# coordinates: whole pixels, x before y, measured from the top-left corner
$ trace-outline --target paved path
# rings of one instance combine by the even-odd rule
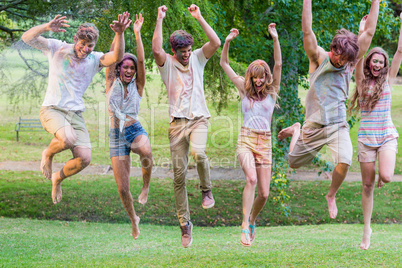
[[[228,179],[244,180],[245,178],[243,171],[238,168],[234,169],[228,168],[211,168],[211,180]],[[40,171],[40,162],[29,162],[9,161],[0,162],[0,170],[29,171]],[[307,180],[311,181],[326,180],[330,180],[330,178],[323,174],[319,177],[316,171],[298,171],[294,174],[291,174],[287,177],[292,180]],[[103,175],[102,174],[114,175],[110,166],[102,165],[91,165],[80,172],[84,175],[95,174]],[[170,169],[162,167],[153,167],[152,178],[173,178],[173,171]],[[346,181],[361,181],[361,174],[358,172],[349,172],[346,178]],[[129,175],[138,177],[142,176],[141,168],[132,167]],[[195,168],[189,168],[187,178],[199,178]],[[64,164],[57,163],[53,163],[53,170],[61,169]],[[395,175],[392,181],[402,181],[402,175]]]

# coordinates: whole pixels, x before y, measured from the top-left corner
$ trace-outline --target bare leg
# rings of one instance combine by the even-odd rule
[[[344,163],[338,163],[333,172],[331,185],[328,193],[325,197],[328,203],[328,209],[330,216],[331,219],[335,219],[337,215],[337,211],[338,212],[335,200],[335,196],[346,176],[349,168],[349,165],[348,165]]]
[[[120,198],[132,223],[132,235],[134,239],[137,239],[140,233],[139,226],[140,218],[136,214],[134,209],[133,200],[130,190],[130,182],[129,178],[130,174],[130,155],[125,155],[123,156],[116,156],[111,158],[114,175],[118,190]]]
[[[71,126],[67,126],[62,128],[57,131],[55,136],[47,148],[43,150],[42,155],[40,167],[41,171],[47,179],[51,180],[52,176],[52,162],[54,155],[60,152],[73,147],[75,142],[77,138],[74,130]]]
[[[252,209],[254,201],[255,190],[257,183],[257,175],[255,163],[255,159],[251,153],[244,153],[238,155],[240,165],[245,173],[246,179],[246,185],[243,191],[242,204],[243,202],[243,213],[242,230],[249,230],[249,224],[250,213]],[[251,243],[249,239],[247,239],[246,234],[242,232],[241,235],[241,243],[244,245],[250,245]]]
[[[133,152],[140,155],[140,159],[142,168],[143,180],[143,186],[141,192],[138,198],[138,202],[143,205],[146,204],[148,196],[151,176],[153,164],[153,160],[152,155],[150,143],[148,137],[144,135],[139,135],[141,136],[136,137],[131,145],[131,148]]]
[[[60,202],[62,198],[61,183],[65,178],[72,176],[76,174],[88,166],[91,160],[91,149],[87,147],[81,146],[77,146],[72,149],[73,156],[74,158],[68,161],[60,171],[53,173],[51,178],[52,184],[52,195],[53,203],[55,204]]]
[[[362,190],[362,201],[364,224],[364,228],[362,240],[360,247],[361,249],[366,250],[370,247],[370,239],[372,231],[370,227],[373,208],[373,196],[375,180],[375,162],[361,162],[360,164],[361,168],[363,189]]]
[[[384,185],[384,183],[390,183],[394,174],[395,165],[396,157],[396,152],[392,150],[383,150],[385,151],[381,151],[378,153],[379,169],[379,176],[378,180],[377,187],[380,188]]]
[[[291,140],[289,147],[289,153],[293,151],[295,145],[300,135],[300,130],[301,126],[300,123],[297,122],[291,126],[286,128],[282,130],[278,133],[278,139],[280,140],[284,139],[288,137],[292,137]]]
[[[254,200],[252,212],[249,219],[250,219],[250,223],[251,225],[255,225],[255,221],[257,217],[265,205],[267,201],[269,195],[271,175],[271,166],[265,165],[260,165],[256,165],[257,176],[258,194],[255,200]],[[253,241],[255,237],[255,232],[251,235],[250,240]]]

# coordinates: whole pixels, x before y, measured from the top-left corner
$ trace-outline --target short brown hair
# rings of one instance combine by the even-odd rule
[[[75,36],[79,39],[80,39],[91,42],[93,41],[97,42],[99,35],[99,31],[96,26],[92,23],[84,23],[80,25],[77,31]]]
[[[358,38],[355,34],[345,29],[340,29],[342,30],[337,30],[337,34],[334,37],[330,46],[331,51],[332,51],[337,55],[341,55],[341,58],[347,61],[353,65],[356,63],[359,51]]]
[[[182,48],[189,46],[192,46],[194,42],[192,35],[183,30],[176,30],[176,31],[172,33],[169,40],[172,48],[175,51],[177,51],[177,49]]]

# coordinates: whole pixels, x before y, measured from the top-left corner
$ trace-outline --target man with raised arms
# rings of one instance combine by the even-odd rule
[[[162,23],[167,11],[167,6],[159,6],[156,26],[152,43],[152,51],[163,81],[166,86],[169,102],[170,125],[169,130],[170,149],[174,173],[174,187],[177,215],[180,223],[182,235],[181,240],[183,247],[189,247],[192,242],[192,224],[190,220],[190,216],[186,186],[186,177],[188,162],[188,152],[191,144],[191,153],[196,163],[202,192],[202,205],[205,209],[213,207],[215,202],[211,190],[210,171],[209,162],[205,152],[207,138],[208,120],[210,116],[206,103],[204,93],[203,78],[204,68],[207,62],[220,46],[220,40],[214,31],[201,15],[199,7],[193,4],[188,9],[191,15],[199,22],[209,41],[200,48],[192,51],[193,37],[183,30],[177,30],[169,37],[173,56],[166,53],[163,49]]]
[[[378,17],[380,0],[373,0],[364,30],[359,37],[345,29],[338,30],[331,43],[329,53],[317,45],[317,40],[312,28],[312,0],[304,0],[302,15],[302,24],[304,48],[309,60],[309,77],[310,87],[306,97],[306,107],[305,122],[300,132],[300,122],[295,124],[279,132],[277,139],[281,140],[292,136],[289,149],[289,166],[294,169],[310,163],[325,144],[329,147],[336,165],[332,175],[332,180],[329,191],[326,196],[330,218],[334,219],[337,215],[337,208],[335,200],[335,196],[347,173],[352,160],[353,149],[349,134],[349,129],[346,117],[346,109],[345,102],[348,97],[349,85],[352,73],[358,60],[362,58],[368,49],[374,34]]]
[[[40,119],[44,129],[54,136],[49,146],[42,152],[41,169],[46,178],[52,181],[52,198],[54,205],[62,200],[61,182],[66,178],[76,174],[89,165],[91,158],[91,147],[89,134],[86,128],[82,113],[85,109],[82,97],[95,75],[102,67],[106,67],[122,60],[125,48],[123,31],[130,25],[129,13],[126,12],[118,16],[118,20],[109,25],[115,33],[115,50],[106,54],[93,51],[98,39],[99,31],[93,23],[85,23],[80,25],[74,38],[74,45],[54,39],[48,39],[41,36],[44,32],[66,32],[64,28],[69,27],[66,17],[58,15],[49,22],[32,28],[25,32],[22,37],[23,41],[29,45],[42,51],[49,58],[49,80],[44,102],[40,111]],[[72,150],[73,158],[67,162],[61,170],[52,173],[52,160],[55,154],[68,149]]]

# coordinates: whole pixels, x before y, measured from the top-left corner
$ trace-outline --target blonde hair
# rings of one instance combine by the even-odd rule
[[[363,65],[363,69],[364,77],[360,88],[356,88],[351,100],[351,104],[349,108],[349,113],[356,112],[360,110],[358,109],[364,108],[369,111],[369,113],[373,110],[378,101],[380,100],[385,82],[386,82],[389,68],[389,57],[386,51],[379,47],[375,47],[369,51],[367,56],[365,57]],[[380,75],[377,77],[373,76],[370,69],[370,63],[372,58],[374,54],[379,54],[385,57],[384,66],[381,70]],[[374,80],[375,82],[374,87],[370,95],[366,95],[370,87],[370,83]],[[359,89],[362,93],[361,97],[359,94]]]
[[[252,102],[261,100],[265,98],[268,94],[271,95],[272,99],[276,102],[278,96],[277,94],[278,90],[272,85],[273,81],[273,77],[270,69],[268,65],[265,61],[259,59],[252,62],[248,67],[245,74],[245,87],[246,97],[250,99]],[[263,77],[265,74],[265,82],[263,90],[259,92],[254,88],[253,78],[259,77]]]

